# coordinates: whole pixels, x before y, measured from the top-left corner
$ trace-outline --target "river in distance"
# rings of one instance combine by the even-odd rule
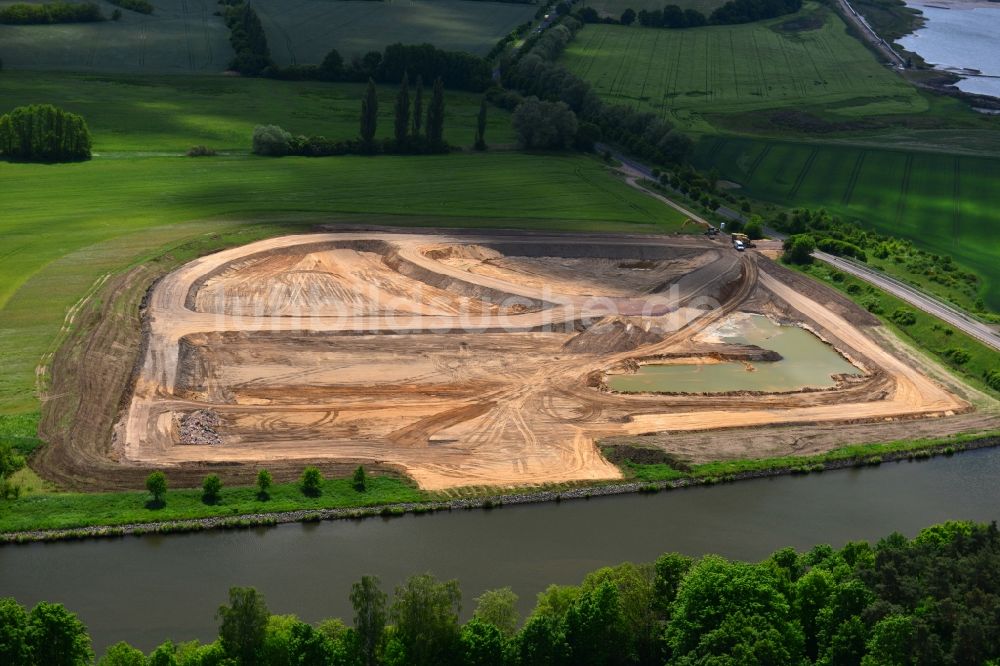
[[[899,44],[906,49],[919,54],[923,59],[941,69],[963,74],[963,70],[978,70],[981,76],[965,76],[955,85],[965,92],[1000,97],[1000,4],[985,2],[966,2],[947,0],[941,3],[927,2],[907,2],[909,6],[922,12],[926,22],[924,26],[913,33],[898,40]]]

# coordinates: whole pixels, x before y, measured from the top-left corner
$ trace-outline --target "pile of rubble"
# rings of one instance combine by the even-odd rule
[[[198,410],[182,416],[175,415],[180,435],[180,444],[189,445],[222,445],[222,438],[216,430],[221,424],[219,416],[211,410]]]

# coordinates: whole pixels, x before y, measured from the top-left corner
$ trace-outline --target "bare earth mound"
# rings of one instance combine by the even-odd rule
[[[427,490],[477,485],[521,486],[546,482],[614,479],[621,473],[597,451],[596,439],[656,433],[708,432],[752,426],[809,426],[842,422],[878,424],[965,412],[970,405],[901,359],[869,332],[864,315],[786,285],[763,256],[737,253],[718,240],[692,239],[440,236],[386,233],[337,233],[277,238],[203,257],[165,276],[151,292],[146,308],[146,336],[131,395],[124,402],[107,456],[122,468],[235,469],[301,464],[306,461],[361,462],[404,471]],[[760,311],[807,324],[857,366],[860,375],[829,389],[753,395],[616,394],[607,390],[604,377],[652,358],[772,360],[756,347],[705,343],[697,334],[739,310]],[[714,459],[738,455],[742,442],[759,445],[760,437],[742,440],[721,433],[696,446],[684,439],[688,457]]]

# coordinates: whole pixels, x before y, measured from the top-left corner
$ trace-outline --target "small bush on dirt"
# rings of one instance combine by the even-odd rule
[[[312,497],[319,497],[322,493],[322,487],[323,477],[319,469],[315,467],[306,467],[302,474],[300,484],[301,491],[307,496]]]
[[[206,504],[217,504],[221,497],[221,493],[222,483],[220,479],[217,475],[207,475],[203,482],[203,488],[202,501]]]
[[[165,474],[161,471],[154,471],[147,477],[145,486],[147,490],[152,496],[152,501],[148,504],[152,507],[161,507],[165,505],[165,496],[168,486]]]
[[[190,148],[186,154],[189,157],[212,157],[217,155],[216,150],[203,145],[198,145]]]
[[[363,466],[358,466],[353,475],[352,480],[352,484],[354,489],[359,492],[364,492],[367,488],[367,476]]]
[[[265,469],[261,469],[258,473],[257,477],[258,499],[263,500],[270,499],[269,492],[273,482],[273,478],[270,472]]]

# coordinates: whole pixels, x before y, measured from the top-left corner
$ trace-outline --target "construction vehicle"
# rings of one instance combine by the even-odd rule
[[[745,248],[751,248],[755,247],[755,246],[746,234],[740,233],[731,233],[731,238],[734,248],[738,242]]]

